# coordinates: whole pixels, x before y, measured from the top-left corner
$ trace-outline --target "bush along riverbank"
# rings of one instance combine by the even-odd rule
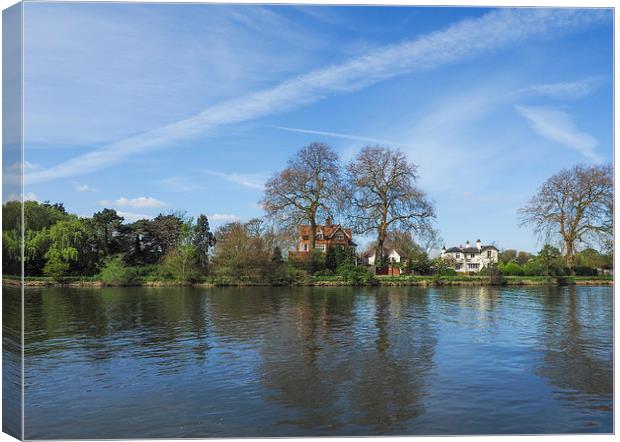
[[[495,281],[486,276],[416,276],[412,275],[392,276],[374,276],[369,273],[356,272],[348,275],[299,275],[295,278],[289,279],[281,279],[268,281],[245,277],[236,279],[230,278],[207,277],[191,281],[182,281],[171,279],[136,278],[129,281],[125,280],[105,281],[97,277],[67,277],[60,280],[48,277],[25,277],[25,287],[125,287],[129,286],[144,287],[186,286],[203,287],[264,286],[420,286],[426,287],[441,286],[490,286],[497,285],[520,286],[551,285],[612,285],[614,281],[612,276],[572,276],[554,277],[532,276],[507,276]],[[3,275],[3,285],[20,286],[20,278],[11,275]]]

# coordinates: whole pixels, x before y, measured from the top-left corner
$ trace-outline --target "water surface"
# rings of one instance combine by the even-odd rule
[[[193,289],[182,288],[36,289],[26,290],[25,437],[35,439],[164,437],[437,434],[475,434],[612,432],[613,287],[459,288],[394,288],[241,288]]]

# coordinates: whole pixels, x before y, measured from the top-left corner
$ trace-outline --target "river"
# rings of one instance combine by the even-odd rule
[[[25,432],[28,439],[247,436],[376,435],[426,435],[613,432],[613,286],[599,287],[544,287],[522,288],[471,287],[430,288],[412,287],[355,288],[183,288],[27,289],[25,308]]]

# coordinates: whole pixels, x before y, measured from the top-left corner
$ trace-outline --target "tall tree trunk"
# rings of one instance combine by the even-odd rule
[[[575,276],[574,263],[574,248],[573,241],[571,240],[567,240],[566,243],[566,252],[567,266],[569,270],[571,276]]]
[[[377,244],[377,247],[375,253],[376,257],[375,260],[375,264],[379,263],[383,264],[384,252],[384,244],[386,237],[386,232],[383,228],[379,228]]]
[[[310,235],[311,245],[311,251],[314,251],[316,243],[316,221],[314,217],[310,220],[311,231]]]

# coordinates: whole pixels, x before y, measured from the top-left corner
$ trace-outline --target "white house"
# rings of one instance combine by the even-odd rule
[[[386,248],[385,251],[387,255],[387,260],[391,262],[398,263],[403,262],[405,258],[405,255],[403,251],[397,248]],[[373,266],[376,262],[376,252],[374,248],[364,253],[363,257],[366,264]]]
[[[456,260],[455,269],[458,272],[478,272],[491,264],[497,264],[499,250],[493,245],[482,245],[481,241],[478,239],[473,247],[468,240],[464,246],[447,248],[442,246],[441,257],[452,257]]]

